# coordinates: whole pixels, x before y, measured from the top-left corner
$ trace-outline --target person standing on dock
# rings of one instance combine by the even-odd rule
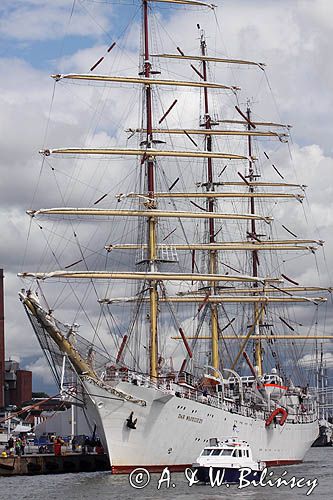
[[[55,456],[61,456],[61,447],[63,443],[63,442],[60,437],[57,437],[54,441],[54,452]]]
[[[104,449],[100,440],[98,439],[97,438],[96,444],[95,451],[97,455],[101,455],[104,454]]]
[[[26,444],[26,439],[24,435],[21,439],[21,454],[24,455],[25,448]]]
[[[18,438],[20,437],[16,438],[15,443],[15,451],[17,456],[21,456],[22,450],[21,445],[22,447],[22,442],[20,438]]]
[[[10,436],[8,440],[7,447],[10,453],[11,452],[14,450],[14,440],[12,436]]]

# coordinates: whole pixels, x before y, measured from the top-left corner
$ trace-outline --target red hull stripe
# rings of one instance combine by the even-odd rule
[[[186,468],[190,468],[192,464],[178,464],[176,465],[136,465],[131,466],[123,465],[112,466],[111,468],[112,474],[128,474],[137,468],[143,468],[147,470],[152,473],[157,473],[162,472],[166,466],[170,472],[183,472]],[[266,461],[266,465],[269,467],[287,465],[297,464],[302,463],[302,460],[286,460],[282,459],[278,460]]]
[[[166,466],[170,472],[183,472],[186,468],[191,467],[191,464],[177,464],[175,465],[146,465],[126,466],[128,465],[111,466],[111,470],[113,474],[127,474],[131,472],[137,468],[144,468],[150,472],[155,473],[162,472]]]
[[[302,460],[275,460],[273,461],[267,461],[265,462],[268,468],[269,467],[286,465],[292,465],[299,464],[303,462]]]

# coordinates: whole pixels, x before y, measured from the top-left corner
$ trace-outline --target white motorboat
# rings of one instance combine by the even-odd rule
[[[266,466],[265,462],[253,460],[252,451],[248,442],[235,437],[231,437],[220,441],[216,438],[210,438],[208,446],[204,447],[200,455],[192,466],[196,473],[196,478],[206,483],[218,480],[225,483],[238,483],[242,472],[246,475],[247,480],[259,479],[261,473]]]

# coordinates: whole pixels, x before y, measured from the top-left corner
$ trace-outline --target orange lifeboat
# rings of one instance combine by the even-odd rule
[[[281,414],[281,416],[279,422],[280,426],[284,425],[288,415],[288,413],[285,409],[280,407],[281,408],[276,408],[267,419],[265,423],[265,426],[268,427],[270,426],[274,419],[277,415]]]

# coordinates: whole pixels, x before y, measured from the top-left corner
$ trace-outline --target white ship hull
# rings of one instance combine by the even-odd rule
[[[318,435],[318,420],[310,421],[310,417],[303,417],[303,423],[293,423],[288,420],[283,426],[271,424],[267,429],[264,418],[255,418],[208,405],[197,401],[179,397],[150,387],[136,386],[128,382],[119,382],[115,388],[146,402],[145,406],[118,398],[103,388],[85,380],[84,384],[89,396],[88,409],[91,419],[96,423],[99,434],[108,452],[113,473],[126,473],[136,467],[144,467],[152,471],[161,471],[166,465],[172,470],[181,470],[191,465],[211,437],[220,438],[234,434],[233,429],[236,423],[238,437],[247,441],[252,448],[254,460],[263,460],[269,465],[277,465],[298,463],[302,461],[306,453]],[[133,418],[137,420],[136,429],[130,429],[127,425],[127,419],[133,410]]]

